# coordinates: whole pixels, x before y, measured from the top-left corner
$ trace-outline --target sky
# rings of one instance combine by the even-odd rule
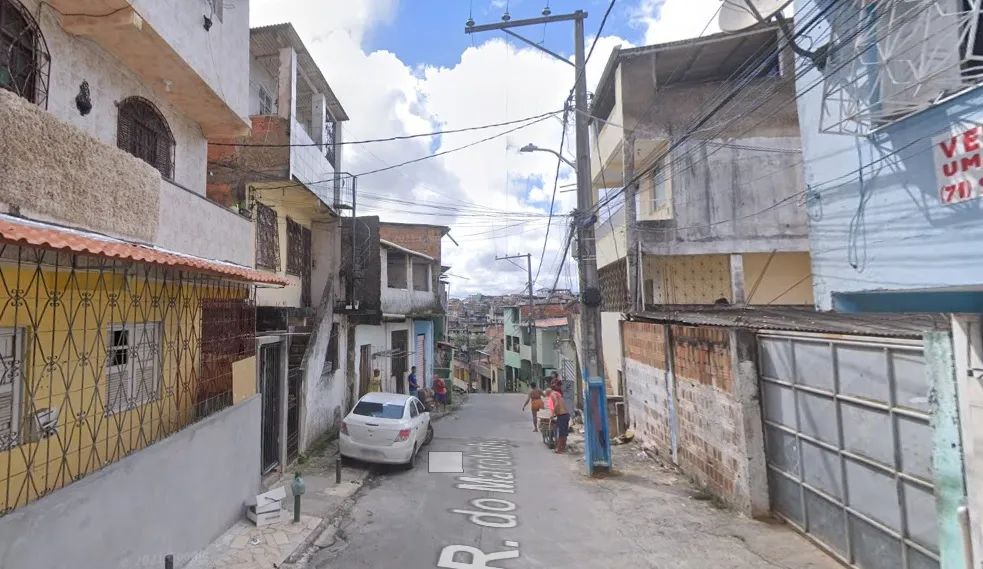
[[[507,122],[561,110],[574,81],[573,67],[500,32],[464,34],[464,24],[470,15],[478,24],[498,22],[507,8],[513,20],[540,16],[547,0],[251,0],[250,26],[292,22],[351,119],[342,125],[342,140],[355,141],[443,131]],[[450,294],[455,297],[473,293],[504,294],[522,291],[527,282],[525,259],[495,260],[501,256],[531,253],[536,288],[577,288],[576,263],[568,257],[561,263],[567,225],[565,215],[575,207],[575,192],[558,192],[552,221],[548,218],[558,159],[545,152],[519,154],[518,149],[529,143],[559,151],[563,127],[561,113],[523,127],[526,123],[380,143],[345,145],[342,169],[358,176],[358,215],[378,215],[384,221],[448,225],[457,244],[443,239],[443,265],[450,265]],[[718,31],[714,17],[721,0],[617,0],[587,66],[588,90],[593,92],[612,49],[669,42]],[[514,30],[566,58],[573,59],[573,22],[563,22]],[[549,0],[553,15],[585,9],[588,48],[593,41],[610,0]],[[574,171],[563,165],[557,183],[563,189],[572,189]],[[562,152],[572,159],[572,116]],[[389,167],[469,145],[473,146],[395,168]]]

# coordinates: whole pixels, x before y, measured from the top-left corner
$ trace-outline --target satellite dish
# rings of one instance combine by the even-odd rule
[[[765,22],[780,12],[790,4],[793,0],[724,0],[719,15],[719,28],[725,32],[737,32],[758,24]]]

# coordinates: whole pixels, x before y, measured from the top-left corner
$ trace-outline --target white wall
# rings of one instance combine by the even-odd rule
[[[386,322],[377,326],[371,326],[361,325],[357,327],[356,332],[355,358],[356,380],[360,385],[360,380],[357,376],[361,367],[361,346],[371,344],[373,353],[386,351],[391,349],[391,331],[409,330],[408,339],[409,343],[408,350],[412,352],[414,339],[412,321],[405,322]],[[369,366],[369,374],[374,369],[379,368],[383,379],[383,390],[389,392],[396,392],[396,382],[391,378],[392,372],[392,360],[387,355],[373,358]],[[407,374],[413,363],[413,357],[409,355],[406,370]],[[405,376],[397,379],[405,384]]]
[[[611,395],[622,395],[620,383],[618,379],[618,371],[623,372],[622,365],[622,354],[623,348],[620,335],[620,323],[623,319],[621,312],[601,312],[601,330],[606,384]]]
[[[306,388],[303,427],[301,434],[300,447],[302,452],[319,437],[325,433],[342,417],[347,406],[346,374],[347,334],[346,318],[337,314],[332,321],[323,320],[318,331],[318,336],[307,365],[305,379]],[[329,341],[332,322],[338,324],[337,330],[338,362],[333,362],[334,367],[332,371],[325,373],[324,364]]]
[[[276,109],[278,97],[278,79],[268,72],[266,68],[262,65],[254,58],[250,57],[249,68],[248,103],[248,113],[250,116],[260,114],[259,95],[259,87],[263,86],[272,99],[273,105],[273,113],[276,114]]]
[[[107,145],[116,146],[117,114],[116,103],[130,96],[140,96],[153,102],[167,121],[176,142],[175,157],[175,181],[201,195],[205,193],[207,143],[198,124],[187,118],[173,107],[151,87],[94,42],[70,36],[61,29],[56,18],[48,8],[39,8],[40,0],[15,0],[20,2],[33,14],[42,14],[38,21],[51,56],[51,69],[48,93],[48,111],[60,119],[75,125]],[[92,110],[87,116],[81,117],[74,100],[84,79],[89,83]],[[152,0],[166,6],[171,6],[180,0]],[[245,11],[248,16],[248,2],[243,0]],[[234,93],[234,85],[230,84],[228,91]],[[245,84],[241,90],[245,97]]]
[[[381,274],[381,301],[383,314],[405,314],[414,310],[428,308],[439,309],[439,293],[433,289],[433,278],[430,279],[430,291],[426,292],[413,290],[413,274],[414,264],[410,262],[407,271],[407,289],[388,288],[388,270],[387,253],[388,249],[380,247]],[[412,256],[406,255],[412,259]]]
[[[234,111],[244,119],[248,117],[247,107],[248,101],[247,91],[249,72],[249,0],[237,0],[233,3],[225,0],[222,22],[213,17],[213,26],[206,32],[203,25],[203,17],[211,13],[209,3],[204,0],[132,0],[135,9],[184,59]]]

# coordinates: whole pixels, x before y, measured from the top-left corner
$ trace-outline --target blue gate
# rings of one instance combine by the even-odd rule
[[[588,475],[592,475],[598,466],[607,469],[611,468],[611,457],[606,395],[606,391],[603,378],[590,378],[585,382],[583,415],[585,431],[585,456]]]

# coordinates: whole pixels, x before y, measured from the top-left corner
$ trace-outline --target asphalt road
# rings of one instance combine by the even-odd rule
[[[570,467],[570,459],[552,454],[532,428],[531,415],[520,411],[524,396],[475,394],[458,413],[435,423],[435,439],[426,451],[464,451],[465,473],[428,473],[429,455],[421,453],[413,470],[380,473],[365,491],[341,528],[334,552],[324,551],[312,564],[320,569],[335,567],[375,569],[394,566],[407,569],[485,567],[515,568],[600,567],[646,568],[643,552],[618,534],[602,536],[599,532],[611,534],[618,520],[607,508],[607,500],[584,487]],[[504,553],[503,558],[483,560],[464,549],[451,556],[455,546],[473,547],[486,554]],[[469,489],[458,486],[482,486],[485,480],[500,484],[496,491]],[[478,482],[460,481],[460,477],[475,477],[485,474]],[[493,514],[474,517],[454,510]],[[504,441],[479,446],[484,441]]]
[[[785,527],[746,520],[693,497],[694,490],[682,477],[666,472],[629,446],[618,448],[617,477],[590,480],[582,475],[582,463],[569,456],[554,455],[542,442],[540,434],[533,432],[530,413],[520,411],[524,396],[475,394],[457,413],[435,423],[435,440],[418,458],[413,471],[387,470],[373,476],[340,526],[334,545],[317,553],[308,564],[316,568],[375,569],[565,568],[580,569],[758,569],[765,567],[792,569],[827,569],[839,566]],[[429,473],[429,452],[464,452],[464,473]]]

